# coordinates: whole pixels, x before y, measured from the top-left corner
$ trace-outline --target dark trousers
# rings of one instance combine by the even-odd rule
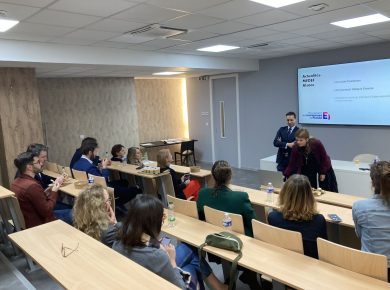
[[[142,193],[142,192],[139,188],[131,186],[132,187],[128,187],[128,183],[127,180],[115,180],[110,182],[109,182],[108,186],[113,187],[114,189],[114,194],[116,201],[118,205],[123,205],[133,199],[138,193]]]

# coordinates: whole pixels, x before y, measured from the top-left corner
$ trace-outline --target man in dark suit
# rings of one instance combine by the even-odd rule
[[[288,165],[292,148],[295,142],[295,132],[299,129],[296,125],[296,114],[293,112],[287,112],[286,115],[287,126],[280,127],[277,133],[273,142],[274,146],[279,148],[278,150],[276,162],[277,164],[277,170],[283,172]]]

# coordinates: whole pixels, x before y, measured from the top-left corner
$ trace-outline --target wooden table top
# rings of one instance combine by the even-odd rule
[[[352,289],[356,290],[360,289],[364,290],[371,289],[390,289],[390,284],[373,278],[346,270],[304,255],[280,248],[240,234],[235,233],[243,242],[243,256],[239,261],[239,265],[259,273],[265,274],[273,279],[297,289],[314,289],[318,290],[329,289]],[[223,231],[224,229],[175,212],[176,218],[176,226],[171,228],[164,224],[162,230],[168,234],[173,236],[182,241],[192,245],[198,247],[203,243],[207,235],[213,233]],[[211,247],[205,247],[205,250],[227,260],[231,261],[236,257],[235,253],[229,251]]]
[[[145,178],[152,179],[159,177],[167,173],[153,174],[148,174],[142,173],[139,169],[135,169],[139,166],[128,164],[124,164],[117,162],[112,162],[112,165],[108,166],[107,168],[111,170],[114,170],[128,174],[138,176]]]
[[[349,208],[342,207],[334,205],[317,202],[317,208],[320,214],[324,216],[327,222],[334,223],[328,216],[328,214],[336,214],[343,220],[339,224],[354,228],[355,227],[352,216],[352,210]],[[273,203],[267,202],[267,193],[263,191],[248,188],[234,185],[230,185],[230,189],[234,190],[247,192],[250,200],[252,204],[264,206],[277,209],[279,208],[278,201],[278,194],[274,194],[273,198],[274,202]]]
[[[329,191],[325,191],[325,193],[319,196],[315,196],[316,200],[320,202],[350,208],[352,208],[353,203],[359,200],[363,200],[367,198],[365,198],[353,195],[340,193],[333,192]],[[275,193],[279,193],[281,189],[279,188],[275,188]]]
[[[15,196],[15,193],[9,190],[4,187],[0,186],[0,199],[6,198],[10,197]]]
[[[16,244],[28,255],[40,265],[53,278],[66,289],[179,289],[172,284],[122,255],[118,253],[96,240],[61,221],[57,220],[46,224],[11,234],[10,239]],[[74,249],[78,245],[77,249],[67,257],[63,257],[61,253],[62,245]],[[67,254],[71,251],[67,249]]]

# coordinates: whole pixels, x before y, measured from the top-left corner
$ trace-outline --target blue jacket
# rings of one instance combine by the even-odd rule
[[[71,160],[70,164],[70,168],[74,168],[74,165],[81,157],[82,156],[80,148],[77,148]],[[93,161],[93,164],[97,166],[100,160],[100,157],[98,156],[97,155]]]
[[[280,127],[274,139],[273,144],[276,147],[278,147],[278,150],[276,162],[278,165],[278,171],[284,171],[284,170],[287,166],[289,162],[291,152],[291,148],[287,147],[287,149],[285,144],[290,143],[295,141],[295,134],[299,127],[295,126],[293,131],[289,134],[288,133],[288,126],[283,126],[285,127]]]
[[[88,161],[88,160],[84,158],[81,158],[75,163],[73,168],[80,171],[84,171],[88,173],[86,174],[91,174],[97,176],[102,176],[106,178],[106,180],[108,180],[109,174],[109,170],[107,169],[103,169],[100,171],[97,166],[96,166]]]

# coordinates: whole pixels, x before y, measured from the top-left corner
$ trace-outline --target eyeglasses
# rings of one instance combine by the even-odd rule
[[[63,242],[62,244],[61,251],[62,256],[65,258],[72,254],[73,253],[78,249],[79,245],[79,243],[77,243],[77,245],[74,249],[64,246]]]

